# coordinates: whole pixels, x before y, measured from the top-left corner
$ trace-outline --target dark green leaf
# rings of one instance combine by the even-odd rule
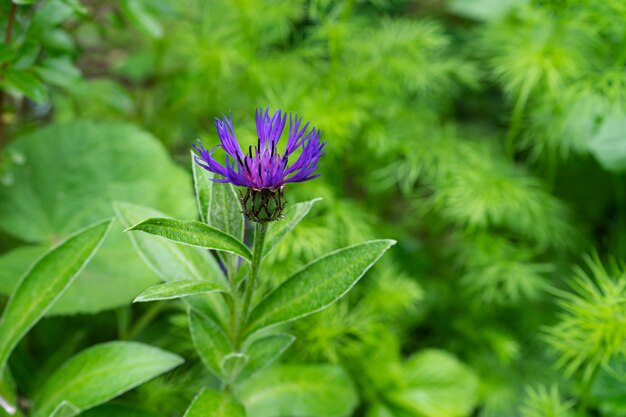
[[[314,261],[295,274],[266,297],[251,313],[248,330],[252,332],[265,327],[297,319],[318,311],[332,304],[346,294],[395,241],[391,240],[374,240],[336,251]]]
[[[211,188],[211,183],[206,171],[197,164],[194,159],[194,153],[192,152],[191,162],[197,207],[201,222],[208,223],[208,216]]]
[[[25,71],[18,71],[10,70],[6,72],[5,71],[3,83],[7,87],[8,91],[14,95],[23,95],[36,102],[44,102],[48,99],[47,90],[45,86],[36,76],[29,72]]]
[[[230,252],[239,255],[248,260],[251,260],[252,255],[244,243],[218,229],[196,221],[185,221],[162,218],[151,218],[138,223],[127,230],[132,231],[141,231],[161,237],[176,242],[192,246],[221,251]]]

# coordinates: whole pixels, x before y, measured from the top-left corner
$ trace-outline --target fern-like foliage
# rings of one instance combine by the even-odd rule
[[[572,374],[579,369],[583,370],[585,378],[589,378],[599,365],[608,366],[610,358],[626,356],[626,274],[624,266],[613,262],[607,269],[596,256],[586,258],[588,272],[579,267],[575,269],[575,276],[570,282],[572,292],[556,291],[560,298],[558,303],[562,310],[558,323],[547,330],[546,339],[550,346],[559,353],[558,365],[564,368],[566,373]]]
[[[563,400],[556,384],[548,387],[542,385],[536,388],[527,387],[525,399],[520,411],[522,417],[570,417],[573,415],[572,410],[575,402],[571,400],[567,401]]]

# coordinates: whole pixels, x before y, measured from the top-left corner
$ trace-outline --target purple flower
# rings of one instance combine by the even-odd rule
[[[321,132],[314,128],[306,134],[309,123],[302,125],[302,119],[296,116],[295,120],[289,114],[289,132],[286,146],[282,155],[278,150],[277,145],[286,123],[287,115],[278,110],[270,118],[268,110],[257,109],[255,115],[258,140],[256,146],[249,146],[246,153],[241,149],[234,132],[231,117],[216,118],[215,123],[218,135],[221,143],[210,150],[205,149],[200,140],[193,146],[198,153],[194,159],[201,167],[222,177],[213,180],[217,182],[229,182],[237,186],[242,186],[259,190],[264,189],[276,189],[289,182],[301,182],[316,178],[320,174],[315,174],[320,156],[322,156],[325,142],[319,142]],[[224,164],[220,164],[213,156],[216,147],[221,147],[226,153]],[[300,152],[296,159],[294,154],[299,148]]]

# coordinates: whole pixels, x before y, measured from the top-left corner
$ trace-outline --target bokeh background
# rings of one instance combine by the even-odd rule
[[[190,170],[190,144],[198,137],[208,146],[218,142],[212,118],[232,113],[238,138],[254,140],[254,111],[258,106],[298,113],[322,131],[328,143],[317,180],[288,187],[289,202],[323,198],[272,256],[273,265],[264,272],[274,286],[308,261],[331,249],[373,238],[395,238],[399,242],[342,302],[295,325],[297,340],[283,361],[336,364],[350,375],[350,402],[343,391],[320,393],[320,402],[337,406],[303,416],[432,417],[479,416],[626,416],[626,280],[622,263],[626,249],[626,1],[617,0],[95,0],[0,1],[0,122],[0,306],[29,264],[50,245],[91,222],[114,215],[111,203],[119,199],[157,208],[178,218],[196,218]],[[186,365],[116,400],[152,416],[180,416],[199,386],[212,383],[193,354],[181,306],[175,303],[130,306],[132,298],[159,279],[138,257],[119,223],[91,264],[20,347],[10,362],[16,379],[28,397],[65,358],[86,346],[110,339],[141,340],[185,355]]]

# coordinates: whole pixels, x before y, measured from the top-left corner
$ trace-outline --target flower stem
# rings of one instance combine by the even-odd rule
[[[240,323],[239,328],[240,333],[245,327],[248,317],[253,294],[256,286],[256,282],[260,271],[260,266],[263,255],[263,250],[267,228],[267,223],[256,223],[256,229],[254,241],[252,262],[249,276],[245,286],[243,303],[239,319]]]

